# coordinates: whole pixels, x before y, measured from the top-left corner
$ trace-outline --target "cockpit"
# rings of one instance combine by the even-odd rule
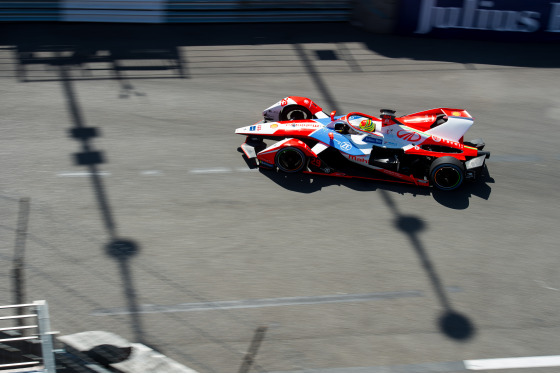
[[[340,120],[332,122],[326,127],[330,128],[343,135],[356,135],[363,134],[363,132],[359,131],[358,131],[351,126],[345,121],[338,121]]]
[[[381,127],[381,123],[379,119],[360,113],[351,113],[351,114],[332,120],[326,127],[334,130],[343,135],[365,135],[373,133],[377,129]]]

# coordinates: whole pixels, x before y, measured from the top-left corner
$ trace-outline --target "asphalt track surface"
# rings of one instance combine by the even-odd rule
[[[273,24],[241,26],[0,25],[0,155],[0,259],[0,305],[14,301],[11,271],[20,197],[30,197],[29,230],[25,247],[27,300],[48,300],[53,329],[65,334],[102,329],[148,345],[195,370],[206,372],[237,372],[258,328],[267,327],[251,371],[437,371],[438,365],[476,359],[557,355],[560,344],[559,168],[560,64],[556,45],[497,44],[489,42],[429,40],[368,34],[345,24]],[[451,194],[392,184],[261,172],[249,169],[238,148],[243,140],[233,129],[257,122],[263,109],[289,94],[310,97],[327,111],[379,113],[380,108],[391,108],[402,114],[435,107],[465,107],[476,119],[466,138],[482,137],[492,153],[486,178]],[[532,371],[558,371],[558,367],[526,369]],[[457,366],[444,366],[443,371],[456,371]]]

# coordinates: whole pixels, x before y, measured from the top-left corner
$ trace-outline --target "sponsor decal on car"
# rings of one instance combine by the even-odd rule
[[[410,142],[415,142],[420,140],[421,138],[421,136],[415,132],[409,132],[405,130],[399,130],[396,135],[397,135],[397,137]]]
[[[435,121],[436,117],[432,115],[431,116],[425,115],[422,117],[417,116],[410,118],[406,118],[402,120],[402,122],[411,123],[417,123],[426,122],[426,123]]]
[[[278,124],[274,124],[270,125],[270,128],[274,129],[278,127]]]
[[[456,147],[463,148],[462,144],[461,144],[458,142],[448,140],[444,139],[443,138],[443,142],[451,145]]]
[[[352,149],[352,145],[348,142],[344,142],[340,144],[340,148],[345,151],[347,151],[351,149]]]
[[[382,144],[383,142],[384,141],[380,138],[379,138],[372,136],[367,136],[363,138],[363,141],[368,143],[377,144]]]
[[[363,156],[360,156],[348,155],[349,160],[362,163],[368,164],[368,158]]]
[[[319,128],[323,127],[323,125],[312,123],[291,123],[291,126],[294,127],[306,127]]]
[[[447,144],[455,147],[462,148],[462,145],[458,142],[453,141],[441,138],[436,136],[433,136],[431,137],[434,142]]]

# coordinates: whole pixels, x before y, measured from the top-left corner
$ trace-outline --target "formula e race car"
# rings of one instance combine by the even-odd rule
[[[454,190],[461,186],[465,180],[475,180],[483,172],[486,160],[491,154],[482,150],[485,145],[481,138],[465,142],[463,136],[473,124],[473,119],[465,109],[438,108],[398,117],[393,110],[381,109],[380,119],[364,113],[353,112],[340,116],[333,111],[329,116],[309,98],[291,96],[285,98],[263,111],[264,119],[252,125],[236,129],[235,133],[246,136],[246,141],[240,146],[245,156],[261,168],[277,170],[288,173],[299,172],[340,177],[390,181],[420,186],[432,186],[441,190]],[[274,144],[267,146],[264,139],[276,140]]]

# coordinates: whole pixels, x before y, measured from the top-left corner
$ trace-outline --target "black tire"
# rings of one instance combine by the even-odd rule
[[[297,120],[302,120],[311,119],[312,115],[310,111],[306,108],[302,106],[298,105],[288,105],[281,112],[279,117],[280,121]]]
[[[277,152],[275,159],[275,163],[279,170],[288,173],[296,173],[301,171],[306,165],[306,157],[304,153],[300,149],[293,147],[286,147]]]
[[[465,177],[465,168],[463,163],[455,158],[450,156],[444,156],[433,161],[430,167],[430,179],[433,186],[441,190],[449,191],[454,190],[460,187],[464,181]]]

